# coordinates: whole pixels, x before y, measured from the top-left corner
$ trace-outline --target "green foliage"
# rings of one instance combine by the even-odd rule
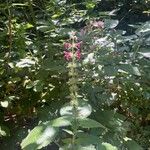
[[[26,0],[22,2],[17,0],[8,0],[5,2],[0,2],[0,88],[0,140],[1,144],[0,149],[10,149],[10,143],[14,143],[11,149],[17,149],[23,139],[21,146],[25,149],[38,149],[47,146],[51,143],[61,143],[63,149],[72,149],[69,140],[73,133],[72,129],[73,121],[71,117],[73,113],[73,107],[69,104],[70,100],[68,83],[67,64],[63,57],[63,44],[68,38],[68,32],[73,31],[77,31],[78,39],[83,41],[82,52],[82,59],[78,63],[78,91],[79,105],[77,109],[78,124],[81,130],[77,134],[76,144],[76,149],[106,150],[126,149],[133,150],[147,149],[150,147],[149,142],[150,132],[149,128],[150,124],[150,110],[149,106],[150,102],[150,71],[150,55],[149,51],[150,41],[149,0],[136,1],[110,0],[112,1],[88,0],[83,0],[79,1],[71,0],[41,0],[37,1],[33,0]],[[91,27],[93,21],[104,20],[104,28]],[[32,130],[30,131],[28,137],[24,133],[28,129]],[[51,135],[51,129],[57,134]],[[17,130],[21,132],[22,136],[19,136]]]
[[[46,122],[48,123],[38,125],[38,126],[34,128],[26,138],[22,141],[21,145],[22,149],[28,150],[35,149],[35,150],[37,149],[41,149],[41,148],[46,146],[51,142],[53,141],[55,137],[57,132],[58,132],[57,129],[57,128],[52,127],[50,122]]]

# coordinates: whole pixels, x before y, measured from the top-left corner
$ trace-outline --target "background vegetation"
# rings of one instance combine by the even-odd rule
[[[0,0],[0,5],[0,98],[0,150],[15,150],[20,149],[20,143],[27,135],[29,129],[33,129],[38,123],[50,120],[59,116],[59,110],[65,103],[69,102],[68,72],[66,68],[67,63],[63,56],[64,49],[63,44],[68,38],[68,32],[73,30],[77,32],[79,39],[83,41],[82,50],[82,59],[79,64],[79,92],[83,99],[88,100],[93,109],[93,111],[90,117],[99,122],[110,130],[104,133],[103,129],[96,129],[90,130],[91,134],[99,137],[106,145],[110,144],[114,147],[109,149],[111,150],[116,147],[120,150],[128,149],[130,150],[150,149],[150,69],[149,62],[150,64],[150,20],[149,16],[150,2],[149,0],[70,0],[9,0],[4,1]],[[94,28],[87,30],[88,25],[93,21],[100,21],[104,21],[105,28],[100,31]],[[58,149],[57,140],[44,149]],[[81,34],[82,30],[86,31],[85,34]]]

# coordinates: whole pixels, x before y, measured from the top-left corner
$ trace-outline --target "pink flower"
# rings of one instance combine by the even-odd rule
[[[76,53],[76,57],[79,61],[81,57],[81,53],[80,50],[77,50]]]
[[[76,42],[75,47],[79,50],[81,47],[82,41],[77,43]]]
[[[71,44],[69,43],[64,43],[64,46],[66,51],[64,51],[64,58],[68,61],[70,61],[73,57],[73,55],[77,58],[76,59],[80,60],[81,56],[81,50],[80,52],[82,41],[80,42]],[[74,53],[68,50],[71,48],[73,48],[75,50],[76,49],[75,55],[73,54]]]
[[[69,43],[64,43],[64,48],[67,50],[73,46]]]
[[[64,51],[64,58],[68,61],[70,61],[72,58],[72,52]]]
[[[93,27],[102,28],[104,28],[104,22],[102,21],[95,21],[92,23]]]

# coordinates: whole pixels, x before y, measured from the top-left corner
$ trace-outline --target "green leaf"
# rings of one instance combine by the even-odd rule
[[[141,76],[141,74],[138,68],[139,67],[134,66],[132,67],[133,71],[133,74],[139,76]]]
[[[100,128],[98,127],[105,128],[105,129],[107,128],[103,126],[103,125],[96,121],[88,118],[83,118],[85,119],[78,119],[79,125],[80,127],[85,128]]]
[[[142,35],[140,34],[145,35],[150,33],[150,21],[147,21],[147,22],[135,31],[135,33],[138,35]]]
[[[77,137],[76,142],[78,145],[84,145],[85,146],[91,144],[95,145],[97,148],[101,149],[102,147],[102,143],[99,137],[89,134],[82,132],[78,133],[77,134],[78,139]]]
[[[23,140],[21,144],[21,148],[25,150],[32,150],[41,149],[41,148],[46,146],[53,141],[58,131],[58,128],[53,127],[51,126],[51,122],[46,122],[48,123],[43,123],[37,126],[32,130],[29,133],[27,137]]]
[[[38,26],[37,29],[38,30],[42,32],[45,32],[51,30],[51,27],[46,25],[40,25],[42,26]]]
[[[117,147],[114,146],[108,143],[105,142],[101,144],[105,147],[105,150],[118,150]]]
[[[21,3],[13,3],[12,6],[28,6],[28,3],[23,3],[25,4]]]
[[[121,64],[120,66],[119,64],[119,69],[121,69],[120,72],[122,70],[126,72],[127,73],[139,76],[141,76],[141,74],[138,67],[130,65],[131,64]]]
[[[105,75],[110,76],[116,76],[118,72],[118,68],[117,70],[116,66],[111,66],[113,65],[104,67],[104,71]]]
[[[28,58],[24,58],[26,59],[21,59],[20,62],[19,61],[16,65],[16,67],[20,68],[31,67],[33,65],[35,65],[35,61],[32,60]]]
[[[33,90],[36,92],[39,92],[43,90],[44,83],[40,80],[36,80],[35,82],[34,80],[34,86]]]
[[[6,126],[2,125],[0,125],[0,137],[7,136],[11,135],[10,134],[10,131],[9,130]]]
[[[67,116],[62,116],[64,117],[60,117],[58,118],[53,120],[52,122],[52,126],[55,127],[60,127],[67,126],[71,125],[71,121],[73,120],[71,117]]]
[[[105,19],[104,23],[105,21],[105,27],[108,28],[112,29],[116,27],[119,23],[119,21],[118,20],[106,19]]]
[[[30,89],[34,86],[34,82],[33,81],[29,81],[27,80],[26,79],[25,84],[26,89]]]
[[[73,150],[71,149],[80,150],[96,150],[95,146],[94,145],[90,145],[86,146],[76,145],[75,147],[71,147],[71,145],[67,146],[69,145],[66,145],[58,149],[61,150]]]
[[[146,52],[142,53],[144,52],[139,52],[140,54],[146,58],[150,58],[150,52]]]
[[[31,25],[33,24],[28,23],[25,25],[25,29],[29,29],[35,26]]]
[[[96,150],[95,146],[93,145],[89,145],[87,146],[79,146],[78,145],[77,150]]]
[[[89,0],[86,4],[86,8],[89,9],[93,9],[94,8],[96,4],[94,2],[90,1]]]
[[[1,101],[0,103],[2,107],[7,108],[9,104],[9,102],[7,101]]]
[[[81,118],[85,118],[89,116],[91,114],[92,110],[91,106],[86,102],[84,101],[79,101],[78,112],[78,117]],[[73,108],[74,107],[70,106],[70,104],[66,104],[65,106],[60,109],[60,115],[63,116],[67,115],[68,116],[72,116],[72,112]]]
[[[142,150],[144,149],[133,140],[129,138],[126,137],[124,140],[126,141],[125,144],[127,146],[128,150]]]

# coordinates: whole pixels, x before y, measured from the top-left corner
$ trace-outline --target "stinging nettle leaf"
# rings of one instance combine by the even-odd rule
[[[51,124],[52,124],[53,127],[60,127],[67,126],[71,125],[71,121],[73,120],[71,117],[67,116],[63,116],[58,118],[53,120]]]
[[[78,117],[80,118],[84,118],[88,117],[91,113],[92,112],[92,108],[87,102],[83,101],[81,101],[83,102],[79,101],[78,112]],[[60,109],[60,115],[62,116],[66,115],[69,116],[67,115],[71,116],[72,115],[73,107],[69,105],[71,104],[66,104],[65,106]]]
[[[102,128],[106,129],[107,128],[103,126],[103,125],[96,121],[92,119],[86,118],[82,119],[78,119],[79,125],[80,127],[85,128],[100,128],[98,127]]]
[[[27,150],[32,150],[41,149],[41,148],[46,146],[52,142],[56,136],[58,131],[58,128],[53,127],[51,126],[51,122],[46,122],[48,123],[43,123],[37,126],[32,130],[29,133],[26,138],[22,141],[21,146],[22,149]]]

